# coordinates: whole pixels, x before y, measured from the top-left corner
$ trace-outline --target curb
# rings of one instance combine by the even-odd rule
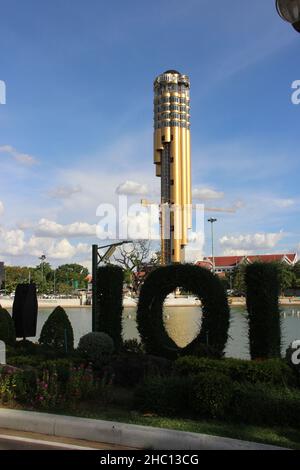
[[[91,419],[48,414],[44,413],[16,410],[0,409],[0,427],[4,428],[62,437],[75,438],[83,440],[98,442],[142,449],[169,450],[287,450],[280,447],[221,437],[151,427]]]

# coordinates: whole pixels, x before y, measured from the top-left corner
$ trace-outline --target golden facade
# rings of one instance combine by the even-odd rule
[[[174,70],[169,70],[157,77],[154,83],[154,162],[156,166],[156,176],[161,177],[161,209],[160,213],[161,235],[161,250],[162,264],[184,262],[184,249],[188,241],[188,231],[191,227],[191,172],[190,149],[190,84],[189,77]]]

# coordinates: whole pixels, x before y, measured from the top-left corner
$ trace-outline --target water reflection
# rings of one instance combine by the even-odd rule
[[[201,309],[198,307],[191,306],[187,307],[164,307],[164,323],[167,331],[170,336],[179,346],[183,347],[187,344],[192,341],[199,331],[201,324]],[[226,349],[226,357],[249,358],[248,326],[247,321],[246,312],[244,307],[232,307],[229,332],[229,338]],[[300,310],[294,307],[284,307],[282,310],[282,350],[284,352],[290,342],[296,339],[300,339]],[[91,331],[91,307],[82,307],[80,308],[67,308],[66,311],[72,324],[74,331],[75,344],[77,344],[81,336]],[[139,337],[136,324],[136,313],[135,308],[125,308],[123,316],[123,335],[125,339],[131,339]],[[37,329],[38,333],[34,340],[38,340],[42,326],[48,317],[52,310],[47,308],[39,310]]]

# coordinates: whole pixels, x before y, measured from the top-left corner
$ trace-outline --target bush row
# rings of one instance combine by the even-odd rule
[[[261,382],[281,386],[287,386],[294,387],[298,385],[299,380],[293,369],[283,360],[279,359],[272,359],[261,361],[254,361],[235,359],[230,358],[226,359],[217,360],[205,358],[199,358],[191,356],[187,356],[179,359],[175,362],[175,370],[178,375],[195,375],[199,373],[211,371],[220,374],[224,374],[232,380],[240,383],[245,382],[253,384]]]
[[[28,366],[23,369],[10,366],[1,366],[0,373],[0,403],[5,404],[19,403],[31,406],[35,408],[52,409],[68,406],[72,407],[84,399],[101,399],[111,385],[104,377],[100,377],[94,373],[91,367],[85,364],[76,365],[65,359],[62,360],[42,362],[39,366],[34,368]]]
[[[135,405],[140,411],[155,413],[165,416],[183,416],[195,419],[217,419],[248,424],[267,425],[286,425],[298,428],[300,421],[300,394],[298,390],[285,387],[280,387],[264,383],[241,383],[233,381],[228,377],[213,371],[197,374],[199,375],[175,376],[167,378],[159,377],[146,380],[144,384],[137,389],[135,397]]]

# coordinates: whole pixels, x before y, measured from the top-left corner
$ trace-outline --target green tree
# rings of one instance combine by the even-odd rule
[[[67,315],[65,311],[62,307],[58,306],[54,310],[48,318],[43,326],[39,340],[40,344],[50,347],[59,352],[67,353],[74,349],[74,335],[72,326]]]
[[[293,267],[281,262],[282,263],[276,263],[278,268],[278,272],[280,289],[281,293],[284,293],[285,290],[293,288],[296,281],[296,276]]]
[[[247,264],[243,263],[234,268],[232,275],[232,284],[233,290],[239,294],[244,295],[246,294],[245,275],[246,265]]]
[[[295,277],[294,282],[294,288],[300,288],[300,261],[299,261],[294,265],[293,269],[293,272]]]
[[[65,264],[58,267],[55,272],[57,290],[61,293],[70,293],[76,289],[81,289],[86,288],[87,284],[86,278],[89,273],[87,268],[81,265],[76,263],[70,264]]]

